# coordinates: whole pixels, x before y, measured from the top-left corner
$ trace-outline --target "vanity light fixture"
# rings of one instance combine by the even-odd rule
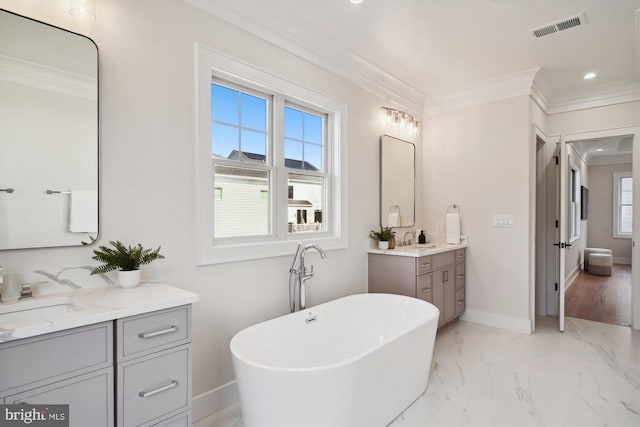
[[[419,122],[415,117],[405,112],[388,107],[382,107],[383,111],[383,126],[390,129],[405,132],[412,136],[417,135]]]
[[[364,2],[364,0],[350,0],[350,2],[355,5],[356,5],[360,4]]]
[[[583,78],[586,80],[590,80],[595,78],[598,75],[594,72],[589,72],[585,74]]]
[[[95,21],[96,17],[95,6],[95,0],[69,0],[69,10],[70,14],[79,20],[83,22],[88,22]]]

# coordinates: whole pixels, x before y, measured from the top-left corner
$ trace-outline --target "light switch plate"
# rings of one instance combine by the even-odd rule
[[[515,227],[515,215],[495,214],[493,216],[493,226],[502,228],[505,227]]]

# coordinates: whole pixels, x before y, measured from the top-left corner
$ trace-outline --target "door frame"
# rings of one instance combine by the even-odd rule
[[[532,175],[531,204],[532,226],[530,242],[531,265],[530,290],[530,314],[531,332],[535,331],[535,319],[539,308],[536,296],[538,279],[535,272],[539,271],[537,264],[541,260],[537,257],[538,245],[542,245],[548,251],[551,247],[553,238],[556,234],[555,221],[560,219],[557,210],[559,205],[556,199],[559,195],[556,180],[559,176],[554,158],[558,156],[557,150],[561,135],[548,135],[534,123],[532,129]],[[544,142],[544,160],[545,164],[544,177],[544,197],[545,201],[544,224],[544,230],[539,230],[538,223],[538,205],[537,196],[538,186],[539,154],[537,150],[537,144],[538,138]],[[545,282],[544,291],[544,315],[556,314],[557,307],[549,308],[550,299],[556,300],[557,296],[555,289],[555,280],[551,280],[550,274],[558,275],[557,267],[550,268],[549,264],[552,260],[556,262],[553,257],[545,256],[543,262],[545,271],[544,278]],[[549,298],[549,293],[553,293],[554,298]],[[538,238],[542,232],[544,237]],[[557,251],[555,257],[560,256]],[[554,168],[553,173],[550,168]]]
[[[634,224],[632,238],[632,264],[631,305],[631,328],[640,330],[640,251],[635,249],[635,243],[640,237],[640,141],[640,127],[636,126],[631,126],[574,133],[562,134],[560,138],[561,147],[566,154],[566,144],[577,141],[588,139],[594,139],[629,135],[633,135],[633,148],[632,159],[633,181],[633,222]],[[561,200],[566,200],[567,189],[565,185],[560,187],[561,195]],[[560,277],[560,293],[564,285],[564,277]],[[562,155],[560,161],[565,163],[566,168],[567,157]],[[564,314],[564,305],[558,311]],[[566,218],[561,218],[560,221],[566,223]],[[561,235],[560,240],[563,241],[566,237]],[[560,319],[560,322],[562,326],[564,319]],[[561,303],[564,304],[563,298],[560,298]]]

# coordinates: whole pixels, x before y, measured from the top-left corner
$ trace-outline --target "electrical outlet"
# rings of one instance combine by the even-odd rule
[[[439,222],[437,223],[436,224],[436,229],[438,233],[440,233],[444,232],[443,222]]]

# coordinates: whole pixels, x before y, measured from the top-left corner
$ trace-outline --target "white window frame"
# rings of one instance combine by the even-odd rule
[[[619,231],[620,208],[621,203],[620,196],[620,182],[621,178],[632,178],[632,171],[626,171],[622,172],[613,172],[613,211],[612,238],[632,239],[633,232],[628,233],[624,233]]]
[[[572,157],[569,157],[568,179],[569,187],[569,191],[567,199],[567,211],[569,216],[568,231],[569,242],[572,243],[578,240],[581,234],[581,218],[580,214],[581,204],[581,167],[576,163]],[[575,170],[575,180],[573,179],[572,174]],[[572,197],[575,193],[575,201],[572,201]]]
[[[197,42],[195,48],[196,168],[197,205],[196,210],[197,219],[198,265],[205,265],[293,255],[299,242],[315,242],[327,250],[347,248],[346,133],[346,104],[340,101],[241,61]],[[271,187],[274,191],[272,211],[274,218],[272,223],[273,233],[267,236],[214,239],[214,192],[212,188],[211,133],[211,110],[210,87],[216,80],[227,81],[266,94],[274,95],[271,128],[275,142],[272,146],[274,159],[279,159],[284,150],[283,126],[279,116],[284,109],[285,102],[327,114],[326,132],[327,140],[325,169],[328,175],[325,192],[327,200],[325,211],[328,225],[326,231],[309,233],[287,233],[287,178],[289,170],[278,164],[272,178]]]

